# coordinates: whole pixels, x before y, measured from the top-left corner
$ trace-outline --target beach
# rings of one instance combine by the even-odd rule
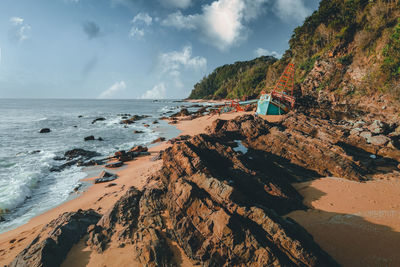
[[[106,184],[96,184],[90,187],[78,197],[63,204],[40,215],[35,217],[25,224],[13,230],[0,234],[0,265],[5,265],[10,263],[20,251],[30,243],[40,231],[43,226],[60,215],[65,212],[75,211],[79,209],[94,209],[101,213],[107,211],[126,191],[129,187],[134,186],[141,190],[147,182],[149,178],[159,170],[161,166],[161,161],[151,161],[150,159],[161,150],[163,150],[170,145],[165,142],[149,148],[150,155],[137,158],[133,161],[127,162],[123,169],[117,172],[119,178],[114,182],[118,185],[111,187],[107,187]],[[175,126],[182,131],[180,135],[194,135],[204,132],[206,127],[210,125],[216,118],[231,119],[239,115],[235,113],[225,114],[219,116],[206,116],[193,120],[182,120]],[[92,181],[94,178],[84,179]]]
[[[378,266],[382,265],[395,266],[399,264],[396,245],[400,242],[400,225],[398,221],[400,214],[400,183],[398,177],[375,178],[366,182],[352,181],[343,178],[323,177],[305,182],[293,182],[292,186],[304,197],[302,201],[306,209],[294,210],[283,216],[292,218],[309,232],[317,243],[339,263],[344,266]],[[28,223],[13,230],[0,235],[0,264],[5,265],[10,263],[20,251],[24,249],[40,232],[43,226],[63,213],[84,209],[93,209],[102,215],[109,209],[126,193],[127,189],[133,186],[140,190],[151,187],[154,177],[162,167],[162,161],[150,161],[153,156],[171,145],[166,141],[149,148],[150,155],[139,157],[132,161],[127,162],[125,167],[117,172],[119,178],[114,181],[116,186],[108,187],[106,183],[93,185],[78,197],[44,213],[32,219]],[[133,247],[131,243],[120,248],[116,239],[111,241],[108,249],[101,253],[91,250],[83,239],[72,248],[62,266],[103,266],[142,265],[131,253]],[[181,131],[180,136],[206,133],[206,128],[215,124],[215,119],[230,120],[252,112],[239,112],[219,115],[206,115],[190,120],[181,119],[174,125]],[[169,241],[171,247],[176,247],[173,251],[174,258],[179,258],[180,266],[192,266],[196,265],[174,241]],[[272,117],[266,119],[273,123],[282,121],[285,117]]]

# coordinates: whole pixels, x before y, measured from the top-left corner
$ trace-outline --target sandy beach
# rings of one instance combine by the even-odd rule
[[[134,186],[139,189],[142,189],[149,177],[160,169],[162,162],[149,160],[156,154],[170,145],[164,142],[149,148],[150,156],[146,156],[140,157],[130,162],[126,162],[126,166],[117,172],[119,178],[114,182],[118,185],[111,187],[107,187],[107,183],[94,185],[84,192],[78,197],[44,213],[31,219],[29,222],[13,230],[7,232],[0,235],[0,265],[7,265],[14,259],[16,255],[30,243],[40,231],[44,225],[56,218],[61,214],[65,212],[75,211],[79,209],[93,209],[101,213],[107,211],[126,191],[129,187]],[[209,116],[205,116],[192,120],[183,120],[176,124],[177,128],[182,131],[181,135],[193,135],[201,133],[217,118],[228,120],[245,113],[232,113],[228,114]],[[113,257],[109,261],[116,264],[113,266],[118,266]],[[101,260],[107,259],[101,256]],[[90,178],[86,180],[92,180],[95,178]],[[94,262],[98,263],[98,259]]]
[[[318,244],[343,266],[398,266],[400,262],[396,245],[400,243],[400,225],[399,221],[400,211],[400,181],[396,179],[374,180],[362,183],[338,178],[325,177],[308,182],[292,184],[304,198],[303,202],[309,210],[300,210],[292,212],[287,215],[295,220],[310,233]],[[170,146],[164,142],[148,149],[151,155],[140,157],[135,160],[128,162],[124,168],[117,172],[119,177],[115,182],[116,186],[108,187],[107,183],[93,185],[88,190],[78,197],[34,218],[24,225],[16,229],[0,235],[0,264],[5,265],[10,263],[18,253],[28,245],[40,231],[45,224],[58,217],[61,213],[81,209],[93,209],[100,213],[107,211],[126,191],[129,187],[134,186],[140,190],[151,181],[150,177],[161,168],[162,161],[151,161],[151,156]],[[82,240],[72,248],[62,266],[118,266],[138,264],[131,254],[129,245],[121,248],[112,245],[102,255],[91,251]],[[182,120],[175,126],[182,131],[180,135],[194,135],[205,132],[205,128],[218,118],[228,120],[244,114],[245,112],[201,117],[191,120]],[[194,265],[181,250],[180,246],[176,246],[175,256],[180,259],[181,266],[189,266]],[[270,121],[278,121],[279,117],[271,117]]]

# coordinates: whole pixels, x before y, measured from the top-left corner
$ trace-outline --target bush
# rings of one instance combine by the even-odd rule
[[[398,24],[394,27],[392,35],[390,36],[388,44],[385,47],[383,51],[384,61],[382,67],[382,71],[389,76],[389,79],[394,79],[400,77],[400,19],[398,19]]]

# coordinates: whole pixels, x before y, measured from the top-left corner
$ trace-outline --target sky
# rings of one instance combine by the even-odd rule
[[[262,55],[272,55],[279,58],[288,47],[288,42],[295,27],[301,25],[305,18],[318,8],[319,0],[0,0],[0,98],[74,98],[107,99],[146,99],[183,98],[187,97],[195,84],[219,66],[245,60],[250,60]]]

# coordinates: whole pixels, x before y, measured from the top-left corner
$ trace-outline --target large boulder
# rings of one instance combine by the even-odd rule
[[[76,212],[65,213],[45,226],[40,233],[25,249],[20,252],[9,266],[12,267],[47,267],[60,266],[63,261],[74,244],[76,244],[87,232],[88,225],[96,224],[100,218],[98,214],[92,210],[87,210],[85,211],[79,210]]]

